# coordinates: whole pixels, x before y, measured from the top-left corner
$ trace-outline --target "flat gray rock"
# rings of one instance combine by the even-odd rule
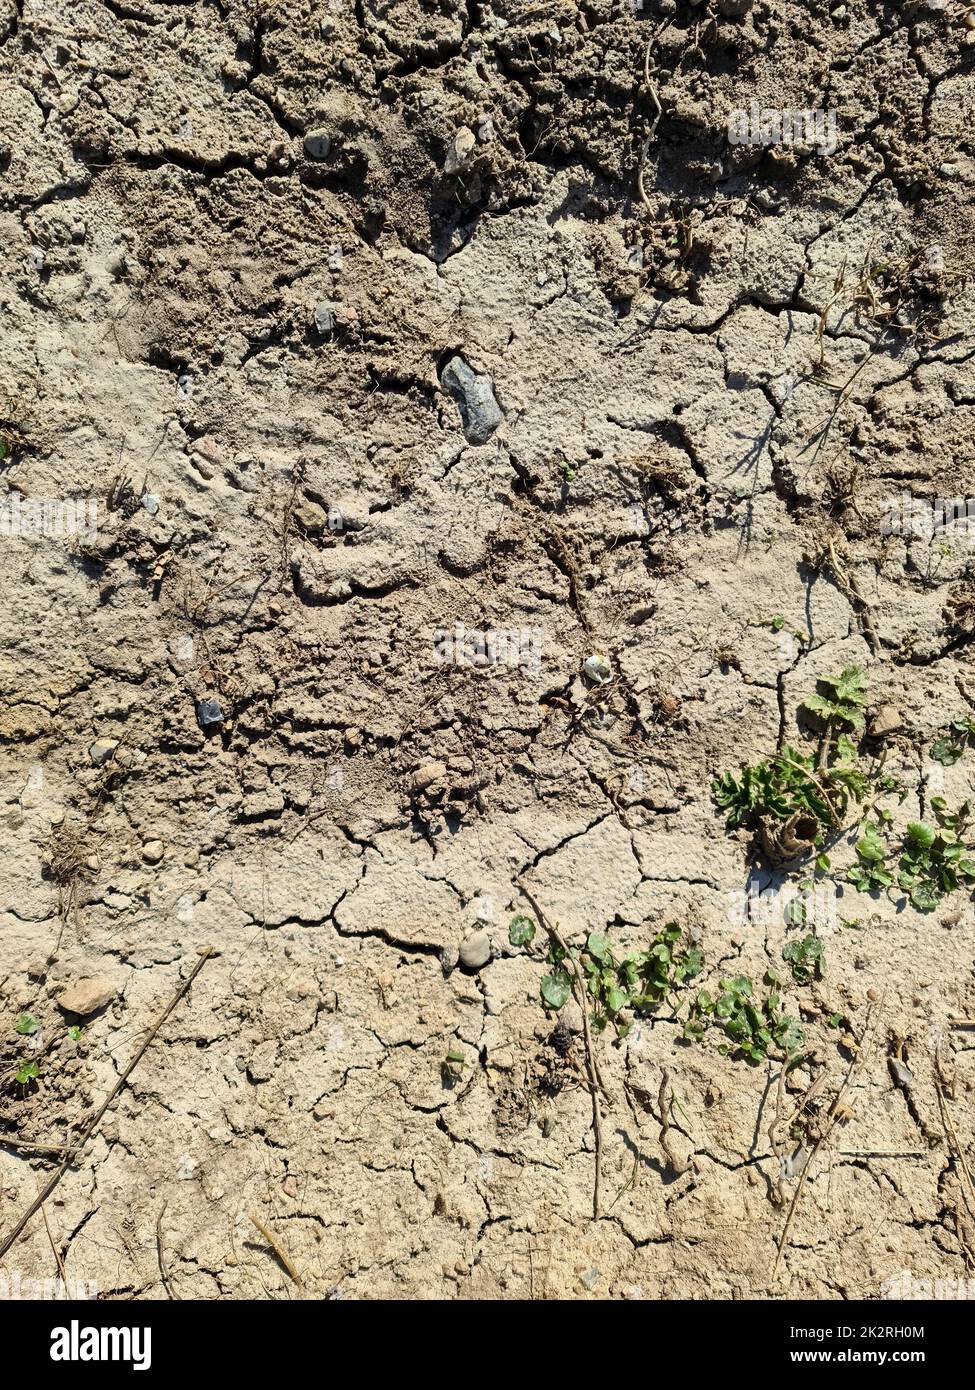
[[[475,373],[460,354],[451,358],[444,368],[441,377],[442,384],[458,404],[465,436],[471,444],[483,444],[488,440],[501,423],[504,417],[495,397],[492,380],[489,376]]]

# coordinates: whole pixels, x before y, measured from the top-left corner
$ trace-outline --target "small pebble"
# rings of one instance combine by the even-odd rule
[[[335,325],[335,315],[330,305],[325,301],[321,301],[315,305],[313,316],[314,325],[317,332],[323,336],[327,336],[333,332]]]
[[[307,156],[311,159],[318,161],[326,159],[329,155],[331,147],[331,140],[327,132],[321,129],[317,129],[307,133],[304,138],[304,149]]]
[[[608,658],[600,652],[586,658],[583,668],[585,675],[595,683],[600,684],[607,682],[612,678],[612,668]]]
[[[467,937],[460,946],[460,961],[469,970],[479,970],[491,960],[491,945],[487,931],[478,931]]]
[[[581,1034],[584,1030],[584,1023],[581,1009],[573,1000],[564,1006],[559,1015],[559,1022],[566,1031],[573,1034]]]
[[[100,738],[90,745],[89,754],[92,762],[97,765],[105,763],[114,753],[119,746],[119,740],[108,738]]]
[[[222,723],[225,717],[218,699],[208,698],[198,703],[197,710],[199,723],[205,728]]]
[[[97,976],[79,980],[62,992],[56,1001],[58,1008],[66,1013],[87,1016],[106,1006],[117,996],[118,989],[114,980],[106,976]]]
[[[484,444],[503,421],[503,415],[495,396],[492,381],[489,376],[475,373],[463,357],[458,354],[450,358],[441,375],[442,384],[457,403],[465,437],[471,444]]]
[[[903,717],[897,708],[888,704],[879,707],[874,714],[869,725],[869,733],[871,737],[879,738],[895,732],[903,727]]]
[[[456,132],[447,150],[444,168],[445,173],[450,174],[456,173],[463,169],[469,161],[476,144],[476,138],[473,131],[463,125]]]

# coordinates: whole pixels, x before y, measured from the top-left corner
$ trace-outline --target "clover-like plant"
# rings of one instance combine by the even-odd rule
[[[954,813],[948,812],[942,798],[933,798],[931,803],[937,825],[933,826],[923,822],[912,822],[907,826],[898,867],[897,885],[908,894],[913,907],[922,912],[934,910],[945,895],[975,882],[975,860],[972,849],[965,843],[964,834],[971,816],[971,805],[967,802]]]
[[[931,744],[931,757],[944,766],[951,766],[961,758],[966,748],[975,737],[975,718],[970,717],[951,721],[947,729]]]
[[[704,962],[700,949],[694,943],[681,950],[682,931],[676,923],[667,923],[655,936],[646,950],[631,952],[618,961],[609,939],[604,933],[591,932],[582,951],[570,950],[581,967],[592,1006],[592,1026],[599,1032],[612,1022],[619,1037],[626,1036],[632,1026],[632,1018],[624,1015],[644,1012],[660,1004],[685,982],[701,972]],[[541,999],[550,1008],[561,1009],[572,993],[572,975],[566,967],[564,954],[559,946],[553,946],[549,957],[556,968],[541,981]]]
[[[804,1041],[804,1033],[798,1021],[783,1013],[777,988],[760,1000],[755,999],[753,982],[746,975],[720,981],[718,994],[714,996],[703,990],[696,996],[684,1027],[684,1037],[699,1041],[711,1026],[719,1026],[727,1040],[717,1049],[724,1055],[739,1053],[755,1064],[766,1057],[772,1049],[779,1048],[789,1057],[799,1051]],[[766,979],[775,986],[773,976]]]
[[[808,934],[804,937],[794,939],[785,944],[782,953],[783,958],[790,966],[794,980],[799,984],[807,984],[822,978],[825,955],[823,940],[814,934]]]

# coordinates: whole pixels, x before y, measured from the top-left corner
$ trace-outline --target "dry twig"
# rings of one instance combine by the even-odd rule
[[[776,1256],[772,1272],[772,1280],[775,1280],[797,1207],[807,1179],[817,1156],[829,1137],[835,1125],[845,1113],[844,1099],[856,1071],[865,1057],[864,1046],[870,1029],[875,1005],[870,1003],[856,1051],[830,1109],[824,1129],[813,1148],[799,1177],[778,1244]]]
[[[583,1033],[587,1074],[592,1110],[592,1126],[594,1138],[594,1154],[593,1217],[598,1220],[600,1213],[602,1142],[602,1119],[600,1101],[600,1093],[609,1101],[610,1097],[600,1072],[590,1028],[586,986],[578,960],[570,952],[556,925],[552,924],[529,889],[518,880],[517,885],[532,906],[540,922],[571,965],[573,972],[576,997],[582,1015]]]
[[[265,1240],[293,1282],[299,1286],[303,1285],[302,1279],[289,1257],[280,1244],[271,1232],[255,1213],[249,1213],[249,1219]]]
[[[73,1157],[82,1149],[94,1132],[105,1113],[120,1092],[166,1020],[187,991],[201,969],[213,952],[213,948],[208,946],[201,951],[200,958],[189,975],[178,988],[102,1104],[88,1123],[84,1127],[77,1142],[69,1148],[57,1169],[34,1201],[0,1243],[0,1259],[2,1259],[22,1233],[32,1218],[54,1191],[72,1162]]]

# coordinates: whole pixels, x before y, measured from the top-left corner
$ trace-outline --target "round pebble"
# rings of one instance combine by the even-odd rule
[[[487,931],[478,931],[467,937],[460,946],[460,961],[468,970],[479,970],[491,960],[491,945]]]

